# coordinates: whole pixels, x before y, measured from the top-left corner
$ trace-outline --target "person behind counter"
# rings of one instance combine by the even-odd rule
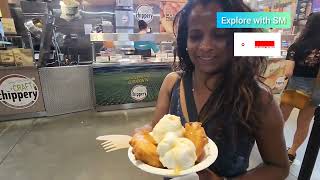
[[[188,2],[176,18],[178,24],[177,45],[182,73],[173,72],[167,75],[160,89],[153,121],[141,128],[137,128],[134,132],[145,130],[151,131],[160,118],[169,113],[180,117],[183,124],[188,121],[201,121],[207,135],[217,144],[219,151],[218,159],[207,169],[198,173],[200,180],[214,180],[224,178],[254,180],[282,180],[286,178],[289,172],[289,166],[283,132],[284,124],[280,109],[275,101],[271,92],[258,78],[260,74],[264,60],[259,57],[236,57],[232,56],[233,48],[233,34],[235,30],[227,29],[217,29],[216,24],[216,12],[247,12],[252,10],[244,4],[242,0],[195,0]],[[253,146],[256,142],[261,156],[263,160],[262,164],[248,171],[249,159]],[[257,32],[257,29],[237,29],[237,31],[248,32]]]
[[[141,41],[138,41],[134,42],[135,54],[140,55],[141,55],[144,57],[150,57],[152,53],[151,54],[151,50],[155,53],[156,53],[160,50],[156,44],[150,40],[145,40]],[[145,21],[141,20],[138,21],[139,30],[139,34],[144,34],[151,33],[150,29]]]
[[[296,152],[308,135],[310,123],[314,115],[315,109],[320,103],[319,97],[315,96],[315,85],[320,66],[320,33],[318,32],[320,29],[320,12],[309,15],[305,28],[295,42],[289,48],[287,56],[288,64],[286,70],[286,75],[289,79],[288,84],[281,98],[281,108],[285,122],[288,119],[294,107],[296,107],[300,109],[297,120],[297,128],[294,135],[294,139],[291,148],[288,149],[288,157],[291,164],[296,159]]]

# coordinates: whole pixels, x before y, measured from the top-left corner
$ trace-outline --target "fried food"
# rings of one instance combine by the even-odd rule
[[[205,145],[209,142],[202,124],[198,122],[186,123],[184,128],[182,125],[179,117],[173,115],[167,114],[158,122],[151,132],[147,130],[140,131],[134,135],[130,142],[129,142],[132,148],[132,152],[134,155],[136,160],[139,160],[148,165],[159,168],[163,168],[174,169],[176,173],[181,170],[187,169],[195,165],[195,163],[200,162],[205,154],[204,149]]]
[[[149,133],[148,131],[141,131],[137,133],[136,133],[130,141],[129,143],[132,147],[133,149],[132,151],[137,161],[138,160],[139,160],[145,163],[154,167],[162,168],[163,166],[160,161],[159,158],[159,154],[158,156],[156,142],[153,138]]]
[[[200,125],[203,125],[199,122],[193,122],[191,123],[186,123],[185,126],[185,132],[184,137],[192,141],[194,144],[196,148],[197,161],[199,162],[204,154],[204,147],[208,142],[208,140],[205,132],[203,127]]]

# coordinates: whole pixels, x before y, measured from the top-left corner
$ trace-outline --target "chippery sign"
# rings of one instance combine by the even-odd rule
[[[22,75],[16,74],[11,74],[0,79],[0,102],[4,105],[10,108],[17,109],[24,109],[30,107],[36,103],[39,97],[39,90],[37,86],[33,80],[29,78]]]
[[[150,23],[153,19],[154,14],[153,9],[153,7],[148,5],[142,5],[138,7],[136,11],[136,15],[135,15],[137,20],[142,20],[146,22],[146,23]]]

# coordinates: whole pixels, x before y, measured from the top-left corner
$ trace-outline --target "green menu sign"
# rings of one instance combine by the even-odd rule
[[[118,105],[134,103],[147,102],[153,102],[157,100],[158,94],[162,83],[166,75],[171,72],[171,64],[156,64],[144,64],[112,65],[108,65],[101,67],[94,67],[93,73],[94,77],[94,82],[96,101],[96,106],[101,106]]]

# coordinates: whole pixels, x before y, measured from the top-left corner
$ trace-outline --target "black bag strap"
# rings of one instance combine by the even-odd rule
[[[190,123],[191,122],[199,121],[198,120],[198,114],[194,98],[193,93],[192,77],[192,73],[191,72],[189,73],[185,73],[182,79],[182,83],[184,91],[186,107],[188,114]]]

